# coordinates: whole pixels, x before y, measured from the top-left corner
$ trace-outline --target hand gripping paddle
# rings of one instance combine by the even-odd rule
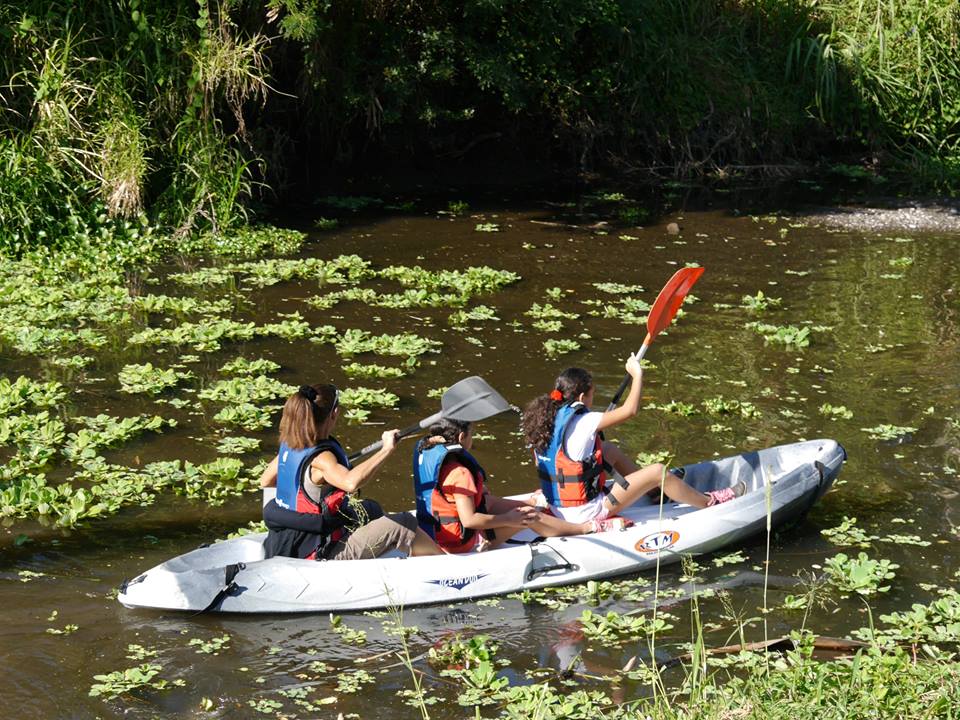
[[[481,378],[476,375],[457,382],[444,392],[441,399],[441,411],[423,419],[418,423],[398,431],[398,439],[420,432],[442,418],[470,422],[478,421],[515,408]],[[351,462],[382,448],[382,441],[378,441],[349,456]]]
[[[647,321],[647,334],[640,349],[636,354],[638,360],[642,359],[654,338],[671,323],[689,291],[706,269],[699,267],[688,267],[677,271],[668,281],[658,295],[649,313]],[[630,375],[626,374],[617,391],[607,408],[608,411],[615,408],[631,379]]]

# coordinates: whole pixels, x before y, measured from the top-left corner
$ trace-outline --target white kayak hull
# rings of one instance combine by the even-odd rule
[[[746,482],[748,493],[730,502],[700,510],[684,505],[639,503],[622,513],[636,524],[622,531],[541,540],[535,543],[529,530],[514,538],[524,542],[481,553],[410,558],[391,557],[363,560],[321,562],[279,557],[263,559],[263,533],[218,542],[174,558],[123,584],[118,599],[128,607],[189,611],[209,610],[242,613],[338,612],[454,602],[624,574],[678,561],[683,555],[699,555],[733,545],[767,529],[769,507],[771,528],[802,516],[829,488],[845,460],[845,451],[836,441],[824,439],[792,444],[686,466],[685,480],[701,491]]]

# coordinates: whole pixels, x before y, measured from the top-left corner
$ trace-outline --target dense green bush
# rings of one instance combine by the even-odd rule
[[[150,223],[182,236],[199,229],[218,233],[243,223],[256,195],[270,201],[293,186],[309,187],[319,171],[326,177],[387,161],[447,162],[484,155],[510,157],[574,169],[648,167],[667,173],[695,174],[818,159],[825,152],[864,152],[902,165],[926,183],[953,183],[960,172],[960,63],[958,59],[958,6],[954,0],[881,1],[715,0],[467,0],[461,3],[392,3],[363,0],[118,0],[84,3],[0,1],[0,251],[14,255],[32,247],[63,245],[75,234],[109,234],[113,223],[148,213]]]

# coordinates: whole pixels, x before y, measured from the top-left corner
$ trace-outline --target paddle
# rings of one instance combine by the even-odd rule
[[[413,425],[399,431],[398,439],[417,433],[442,418],[470,422],[482,420],[511,409],[516,409],[481,378],[473,376],[457,382],[445,391],[441,399],[441,411],[430,416]],[[376,451],[382,447],[382,441],[378,441],[349,456],[351,463],[363,456]]]
[[[688,267],[677,271],[668,281],[658,295],[650,311],[647,321],[647,334],[640,349],[636,354],[638,360],[643,358],[649,346],[657,335],[671,323],[687,294],[706,269],[700,267]],[[615,408],[631,380],[631,376],[627,373],[607,408],[608,411]]]

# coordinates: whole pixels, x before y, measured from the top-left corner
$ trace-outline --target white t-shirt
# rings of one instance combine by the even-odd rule
[[[603,415],[603,412],[587,412],[575,416],[567,425],[564,436],[564,448],[568,457],[573,461],[577,462],[587,460],[593,454],[598,425]]]

